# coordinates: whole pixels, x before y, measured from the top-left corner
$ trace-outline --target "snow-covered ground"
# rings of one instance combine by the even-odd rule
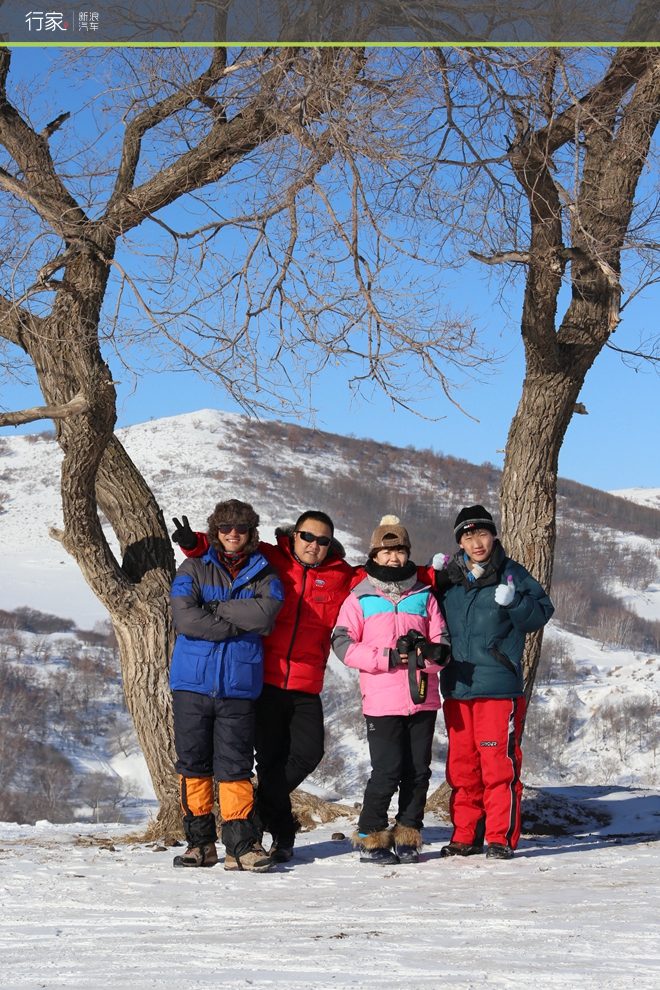
[[[520,990],[656,988],[660,983],[660,947],[656,933],[660,902],[660,795],[650,788],[660,781],[660,733],[617,732],[613,720],[604,727],[603,712],[629,698],[649,699],[649,724],[655,731],[660,694],[660,657],[601,645],[551,624],[548,637],[562,636],[570,661],[552,682],[537,687],[538,705],[554,719],[572,708],[571,734],[544,773],[523,772],[527,783],[541,784],[560,801],[608,811],[610,823],[559,837],[526,836],[514,861],[440,860],[440,847],[450,837],[447,821],[428,815],[422,864],[387,870],[359,864],[347,838],[332,840],[337,830],[349,837],[355,822],[343,819],[300,835],[295,861],[263,876],[227,874],[221,869],[175,872],[170,864],[175,851],[129,837],[141,825],[0,825],[0,986],[9,990],[47,988],[159,990],[217,987],[390,988],[471,990],[483,986]],[[62,525],[58,486],[61,454],[53,440],[10,436],[0,444],[0,609],[25,605],[71,618],[85,628],[106,616],[70,559],[47,534],[49,525]],[[120,430],[121,440],[152,486],[168,520],[185,512],[200,529],[213,502],[236,494],[236,477],[247,490],[254,466],[231,441],[243,417],[208,410]],[[146,766],[133,745],[120,753],[101,736],[70,754],[76,767],[136,780],[143,818],[154,806]],[[341,742],[348,767],[343,786],[325,792],[350,803],[361,798],[357,788],[367,746],[357,730],[342,728]],[[256,484],[251,497],[262,515],[261,535],[271,539],[276,525],[294,519],[296,507]],[[623,586],[611,589],[646,619],[660,619],[660,584],[640,592]],[[278,463],[310,473],[318,469],[315,459],[281,446],[271,455]],[[630,489],[613,493],[660,509],[660,490]],[[38,677],[69,669],[64,661],[51,658]],[[338,533],[354,561],[357,545],[351,533]],[[36,667],[30,652],[39,637],[23,634],[29,647],[22,663]],[[432,789],[442,781],[442,761],[435,761]],[[330,660],[334,673],[345,680],[347,672]]]
[[[181,871],[172,869],[173,849],[122,841],[128,828],[0,824],[0,982],[5,990],[47,988],[161,990],[294,987],[309,990],[364,988],[376,990],[471,990],[483,987],[544,990],[655,990],[660,983],[660,946],[657,920],[660,913],[660,797],[646,792],[581,789],[576,796],[608,807],[615,816],[608,827],[571,837],[523,840],[514,861],[439,859],[440,846],[449,837],[449,828],[431,824],[420,865],[383,868],[360,864],[347,839],[332,840],[337,829],[349,836],[353,824],[345,819],[300,835],[295,860],[265,875],[227,874],[220,865],[210,870]]]

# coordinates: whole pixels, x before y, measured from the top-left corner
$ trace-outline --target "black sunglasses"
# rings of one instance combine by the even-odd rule
[[[321,547],[329,546],[331,542],[331,538],[326,536],[320,536],[308,531],[296,531],[303,541],[310,544],[316,542]]]
[[[250,527],[245,524],[220,524],[217,528],[222,535],[228,535],[233,531],[240,535],[245,535],[250,531]]]

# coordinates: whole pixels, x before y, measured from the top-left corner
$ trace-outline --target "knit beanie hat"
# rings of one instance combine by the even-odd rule
[[[259,541],[258,527],[259,523],[259,516],[250,504],[236,499],[231,499],[224,502],[217,503],[212,513],[208,518],[208,526],[207,539],[210,545],[219,553],[224,553],[224,548],[220,543],[217,535],[219,526],[225,524],[242,524],[250,526],[250,537],[244,549],[243,553],[250,553],[257,549]]]
[[[370,543],[369,558],[373,557],[382,549],[391,549],[402,546],[410,552],[411,546],[410,538],[407,531],[396,515],[384,515],[381,520],[380,524],[373,532]]]
[[[470,530],[484,529],[491,532],[495,537],[498,533],[491,514],[481,505],[476,505],[462,508],[458,514],[455,522],[454,531],[457,543],[459,543],[464,533]]]

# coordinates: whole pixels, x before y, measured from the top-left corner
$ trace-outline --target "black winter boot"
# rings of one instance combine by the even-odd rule
[[[385,866],[398,864],[400,860],[392,848],[393,844],[393,836],[389,830],[385,829],[362,836],[357,830],[352,837],[353,844],[360,852],[360,862],[369,863]]]
[[[396,856],[398,857],[399,862],[403,864],[419,862],[419,851],[423,845],[423,841],[419,830],[414,828],[397,823],[393,829],[392,834]]]
[[[270,846],[269,854],[276,862],[281,863],[289,862],[293,858],[294,852],[293,843],[290,845],[281,844],[281,840],[277,837]]]
[[[489,843],[487,849],[486,858],[495,859],[507,860],[512,858],[514,854],[514,850],[508,845],[499,843]]]
[[[215,843],[210,843],[193,847],[189,846],[183,854],[174,857],[173,862],[173,867],[211,867],[216,865],[218,861],[217,851]]]
[[[467,856],[483,854],[484,850],[483,844],[470,844],[451,841],[448,845],[442,847],[440,853],[442,858],[454,856]]]
[[[280,824],[279,828],[275,828],[271,834],[273,839],[269,854],[279,863],[289,862],[293,858],[295,838],[296,833],[300,828],[300,824],[295,816],[291,816],[289,820]]]

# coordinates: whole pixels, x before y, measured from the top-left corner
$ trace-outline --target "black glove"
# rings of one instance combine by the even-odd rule
[[[393,669],[403,665],[403,662],[399,653],[396,649],[390,648],[389,655],[389,669]]]
[[[198,540],[196,533],[191,528],[187,516],[183,515],[182,518],[183,522],[180,522],[176,517],[172,518],[176,528],[172,535],[172,540],[177,543],[183,550],[195,550]]]
[[[219,606],[220,602],[219,600],[214,600],[202,603],[202,608],[211,614],[215,614],[218,606]]]
[[[439,666],[444,666],[449,660],[451,656],[451,648],[444,644],[437,644],[426,641],[425,645],[422,648],[422,655],[424,659]]]

